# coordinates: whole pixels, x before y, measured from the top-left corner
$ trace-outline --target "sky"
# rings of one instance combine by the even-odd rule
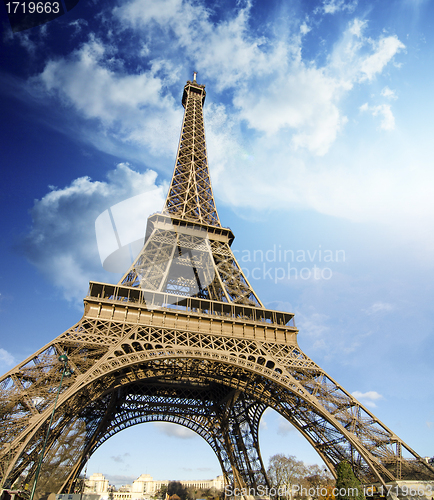
[[[89,280],[117,283],[121,270],[103,266],[94,222],[111,207],[137,196],[137,211],[131,210],[132,232],[143,231],[148,213],[162,209],[174,165],[183,113],[181,102],[183,86],[196,70],[207,91],[204,111],[211,179],[221,222],[236,235],[232,248],[252,285],[266,307],[294,312],[300,348],[422,456],[434,456],[434,338],[433,334],[434,252],[434,99],[434,0],[236,0],[81,0],[69,13],[41,26],[13,34],[4,7],[0,7],[1,40],[0,87],[2,114],[0,125],[2,187],[1,191],[0,292],[0,373],[5,373],[79,320]],[[206,479],[220,474],[218,461],[207,444],[195,434],[177,425],[148,423],[125,430],[108,440],[90,459],[86,473],[103,472],[112,484],[126,484],[145,472],[157,479]],[[308,463],[322,463],[308,443],[276,413],[268,410],[261,420],[260,439],[264,464],[276,453],[292,454]]]

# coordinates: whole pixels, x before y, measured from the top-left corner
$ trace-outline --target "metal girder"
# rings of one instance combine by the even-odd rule
[[[182,225],[182,220],[160,215],[152,217],[149,233],[142,250],[131,267],[120,282],[122,285],[139,287],[145,290],[188,296],[195,296],[215,301],[250,305],[261,308],[262,304],[244,275],[230,248],[230,236],[226,233],[204,233],[203,227],[190,222],[188,226]]]
[[[67,492],[71,492],[74,481],[86,463],[86,457],[93,454],[107,439],[124,429],[140,423],[162,421],[179,424],[191,429],[207,441],[217,456],[227,483],[236,482],[237,487],[255,487],[259,484],[267,484],[267,479],[263,474],[264,468],[259,450],[258,438],[259,420],[266,407],[248,399],[246,395],[238,393],[234,399],[234,391],[227,387],[216,384],[203,384],[175,383],[162,380],[149,382],[144,379],[117,389],[97,400],[80,416],[88,421],[100,421],[82,454],[82,458],[73,469],[61,489]]]

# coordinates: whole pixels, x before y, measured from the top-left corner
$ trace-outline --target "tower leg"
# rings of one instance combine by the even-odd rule
[[[226,451],[230,459],[233,477],[233,486],[244,491],[248,491],[253,495],[258,493],[258,486],[269,487],[269,483],[260,453],[258,435],[260,418],[267,406],[252,401],[243,393],[238,390],[233,390],[226,401],[221,403],[217,412],[223,439],[225,443]]]

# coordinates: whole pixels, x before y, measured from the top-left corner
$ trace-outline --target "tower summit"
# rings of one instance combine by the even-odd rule
[[[196,72],[193,82],[188,81],[184,88],[182,103],[185,109],[174,172],[165,205],[164,212],[181,219],[220,227],[220,223],[216,208],[211,185],[206,147],[203,113],[203,108],[206,94],[204,85],[199,85],[196,81]]]
[[[193,82],[187,80],[182,97],[182,104],[185,109],[174,170],[166,201],[162,213],[149,217],[144,247],[131,267],[120,281],[122,285],[139,287],[144,290],[172,294],[168,297],[169,303],[175,303],[180,298],[175,295],[194,296],[229,303],[243,304],[262,308],[262,304],[242,271],[230,248],[234,238],[232,231],[221,226],[213,194],[208,166],[203,115],[203,107],[206,94],[204,85],[198,84],[194,78]]]
[[[334,475],[338,463],[347,460],[362,483],[402,480],[434,479],[434,469],[304,353],[298,346],[293,314],[266,309],[245,277],[231,250],[234,234],[220,224],[210,182],[202,111],[206,89],[194,79],[185,85],[182,101],[185,110],[175,167],[166,202],[162,211],[149,217],[143,248],[135,261],[117,285],[92,282],[84,302],[84,316],[73,326],[0,378],[0,465],[4,479],[12,484],[23,474],[25,483],[32,484],[41,452],[45,454],[36,492],[40,495],[49,492],[73,492],[75,482],[90,456],[110,437],[128,427],[142,423],[164,421],[188,427],[205,439],[217,456],[227,485],[239,488],[270,486],[260,452],[258,435],[260,419],[267,407],[274,409],[304,436]],[[62,371],[59,356],[63,354],[67,356],[74,373],[59,386]],[[52,413],[53,421],[46,446],[44,442]]]

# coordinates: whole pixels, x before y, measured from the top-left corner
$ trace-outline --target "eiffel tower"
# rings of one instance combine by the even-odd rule
[[[219,460],[226,483],[243,489],[269,485],[259,446],[258,432],[261,416],[267,408],[272,408],[291,423],[308,441],[334,475],[336,464],[347,459],[362,483],[385,482],[403,479],[434,479],[434,469],[304,353],[299,348],[293,314],[265,308],[244,275],[232,252],[233,232],[221,225],[214,200],[208,168],[203,115],[206,87],[197,83],[196,75],[185,85],[182,100],[185,110],[174,172],[163,211],[148,218],[144,245],[137,258],[117,285],[91,281],[80,321],[0,378],[0,463],[2,474],[11,484],[21,476],[32,485],[40,454],[46,452],[36,494],[52,491],[73,492],[74,484],[89,457],[110,437],[128,427],[146,422],[165,421],[183,425],[203,437],[211,447]],[[66,353],[74,375],[63,380],[46,447],[42,445],[50,424],[62,370],[58,357]]]

